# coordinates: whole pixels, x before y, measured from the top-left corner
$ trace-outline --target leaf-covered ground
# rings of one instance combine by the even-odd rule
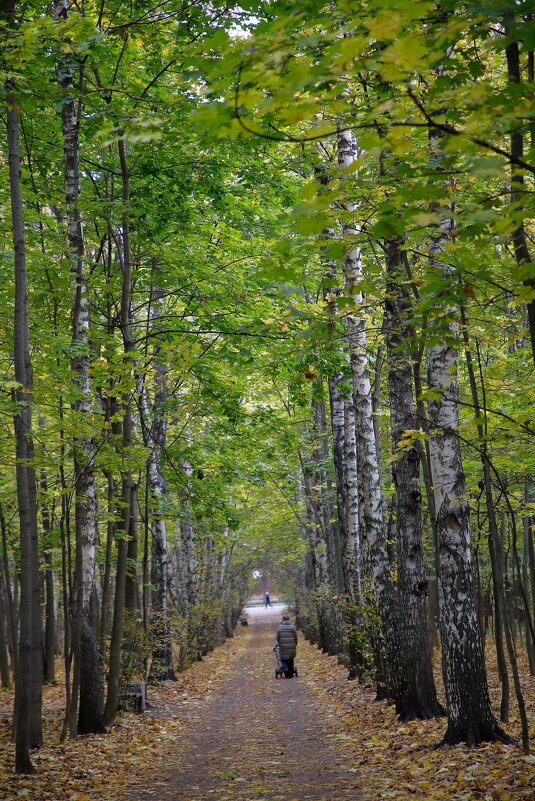
[[[398,725],[392,707],[375,701],[371,689],[346,680],[346,670],[301,639],[298,656],[299,678],[289,681],[275,679],[272,643],[277,619],[271,611],[257,610],[248,627],[238,627],[235,637],[170,683],[150,690],[151,709],[143,715],[122,714],[110,733],[59,743],[63,699],[61,687],[45,688],[45,747],[33,755],[39,773],[31,778],[13,775],[13,747],[9,744],[11,696],[5,689],[0,693],[0,799],[42,801],[211,801],[320,801],[394,799],[398,801],[444,798],[471,801],[533,801],[535,797],[535,756],[524,756],[519,748],[490,744],[468,750],[462,746],[434,749],[444,732],[444,720]],[[524,673],[524,690],[535,737],[534,681]],[[520,730],[514,710],[506,730],[519,738]],[[489,673],[492,685],[496,676],[491,667]]]

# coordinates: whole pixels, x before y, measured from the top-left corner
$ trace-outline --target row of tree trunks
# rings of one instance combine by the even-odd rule
[[[423,394],[418,369],[422,355],[416,352],[407,284],[411,279],[401,235],[384,241],[386,280],[385,323],[395,496],[395,527],[397,582],[393,582],[384,520],[370,378],[368,373],[364,302],[361,287],[363,273],[358,226],[350,220],[357,208],[348,202],[343,207],[345,293],[353,302],[343,317],[352,377],[352,406],[344,400],[344,372],[334,373],[329,380],[333,467],[336,480],[336,537],[323,528],[324,518],[319,490],[328,483],[319,466],[327,464],[327,450],[315,454],[303,467],[304,492],[310,553],[307,561],[311,585],[319,599],[319,585],[326,580],[329,590],[346,594],[354,611],[359,605],[355,599],[376,605],[381,627],[375,638],[378,655],[378,694],[394,697],[400,720],[434,717],[444,712],[437,698],[432,669],[427,607],[428,581],[423,542],[420,476],[420,460],[424,463],[426,489],[436,543],[444,679],[448,705],[448,726],[444,741],[477,743],[483,740],[509,740],[494,719],[490,705],[471,574],[469,511],[466,498],[458,429],[457,341],[459,308],[444,300],[432,320],[434,340],[427,353],[429,400],[429,426],[420,396],[415,407],[414,393]],[[445,255],[451,222],[447,210],[435,209],[443,221],[432,232],[429,250],[431,267],[441,278],[445,298],[453,295],[454,272]],[[345,130],[338,135],[338,163],[347,172],[358,156],[354,136]],[[325,645],[332,625],[328,604],[324,613],[318,605],[317,616],[320,645]],[[327,311],[334,332],[336,305],[336,290],[326,293]],[[348,587],[348,554],[351,549],[364,573],[353,570],[353,587]],[[425,448],[420,445],[420,426],[430,436]],[[439,135],[432,139],[433,150],[440,152]],[[352,450],[352,424],[355,430],[356,453]],[[497,609],[501,610],[500,589],[496,589]],[[358,509],[358,524],[348,522]],[[358,503],[351,492],[358,485]],[[504,584],[496,574],[496,588]]]

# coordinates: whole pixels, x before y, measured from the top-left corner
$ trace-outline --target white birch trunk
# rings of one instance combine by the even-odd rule
[[[331,415],[332,447],[336,481],[337,515],[337,524],[333,539],[331,561],[331,582],[336,593],[344,593],[345,589],[342,565],[342,548],[348,537],[347,524],[346,471],[346,453],[345,432],[346,424],[345,401],[339,389],[345,379],[341,372],[329,378],[329,391]]]
[[[90,617],[90,600],[95,588],[95,563],[98,534],[98,507],[96,481],[93,466],[95,455],[94,438],[91,433],[85,433],[74,440],[76,549],[75,590],[76,594],[75,625],[73,640],[74,660],[70,720],[70,734],[103,732],[103,693],[95,630]],[[74,408],[83,425],[89,428],[94,411],[94,396],[90,374],[90,319],[84,259],[84,238],[79,205],[80,187],[79,140],[78,134],[79,126],[78,109],[73,99],[66,99],[75,91],[73,67],[65,57],[58,68],[58,82],[66,98],[61,110],[64,154],[64,177],[67,225],[68,253],[73,290],[72,317],[72,340],[76,347],[71,366],[76,395]],[[68,16],[68,5],[65,0],[58,0],[54,6],[55,19],[60,21]],[[74,714],[80,693],[77,723]]]
[[[343,546],[343,567],[345,579],[345,590],[354,602],[360,601],[361,569],[361,556],[359,522],[358,473],[355,414],[353,399],[352,396],[345,400],[344,408],[345,414],[345,471],[344,475],[346,503],[346,519],[347,536]]]
[[[309,504],[309,528],[312,547],[312,555],[315,572],[317,613],[319,626],[318,639],[320,647],[329,653],[334,654],[340,650],[339,637],[339,615],[331,600],[333,593],[337,593],[336,566],[336,537],[334,517],[336,513],[331,495],[332,491],[326,468],[327,462],[332,458],[329,452],[325,406],[324,400],[312,399],[311,446],[312,450],[309,461],[304,467],[303,474],[305,490]]]
[[[192,467],[183,459],[180,464],[184,477],[184,486],[179,491],[179,499],[182,510],[180,520],[181,549],[181,562],[184,592],[187,606],[196,605],[198,593],[197,554],[196,541],[196,532],[193,524],[191,508],[188,501],[189,491],[189,479],[192,474]]]
[[[356,244],[349,242],[346,247],[343,268],[346,294],[353,300],[353,307],[346,317],[346,329],[350,355],[356,427],[356,445],[359,476],[359,521],[360,541],[365,572],[370,582],[376,601],[383,628],[383,647],[388,683],[394,683],[398,662],[395,635],[395,611],[394,590],[389,563],[383,514],[380,476],[374,429],[372,393],[368,364],[363,295],[359,285],[363,276],[361,248]],[[341,167],[350,167],[357,158],[357,146],[351,131],[338,133],[338,160]],[[359,233],[358,225],[346,222],[345,234],[348,239],[356,239]],[[345,203],[347,213],[355,212],[355,204]]]
[[[438,341],[427,350],[428,387],[433,396],[429,403],[430,449],[432,480],[434,490],[439,567],[440,628],[442,644],[442,663],[448,710],[448,725],[443,742],[451,744],[466,742],[471,745],[487,740],[504,739],[505,735],[499,728],[491,710],[484,659],[473,588],[470,543],[470,516],[458,434],[458,402],[459,398],[457,332],[458,309],[455,300],[457,277],[445,251],[449,233],[453,225],[447,209],[435,208],[443,219],[432,235],[429,250],[430,267],[442,281],[444,295],[437,301],[435,318],[429,322]],[[440,134],[436,133],[430,144],[436,152],[440,152]]]
[[[151,558],[151,569],[152,601],[151,620],[155,644],[152,655],[151,680],[156,681],[175,679],[173,667],[168,616],[168,562],[167,529],[165,514],[165,504],[167,493],[161,464],[162,454],[166,444],[168,391],[167,386],[167,370],[161,359],[161,345],[157,332],[162,311],[164,292],[159,286],[155,286],[149,320],[151,332],[155,334],[153,353],[155,376],[155,390],[153,406],[151,411],[147,388],[142,386],[141,395],[145,420],[145,443],[149,450],[148,469],[151,514],[150,523],[152,537]],[[153,278],[158,278],[160,272],[156,261],[153,266]]]

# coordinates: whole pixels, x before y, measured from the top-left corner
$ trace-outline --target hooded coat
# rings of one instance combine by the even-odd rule
[[[281,660],[292,659],[296,657],[297,634],[296,627],[288,620],[283,620],[277,629],[276,636],[276,640],[279,646]]]

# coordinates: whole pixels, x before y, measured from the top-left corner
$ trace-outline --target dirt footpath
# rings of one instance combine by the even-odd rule
[[[241,629],[225,679],[215,693],[201,705],[186,737],[177,734],[176,757],[171,743],[165,770],[145,785],[141,785],[127,795],[130,801],[146,801],[156,798],[160,801],[228,801],[324,801],[357,801],[364,798],[357,785],[357,777],[345,760],[332,749],[333,735],[302,678],[275,679],[274,636],[282,608],[249,608],[249,625]],[[295,665],[299,670],[299,650]]]

